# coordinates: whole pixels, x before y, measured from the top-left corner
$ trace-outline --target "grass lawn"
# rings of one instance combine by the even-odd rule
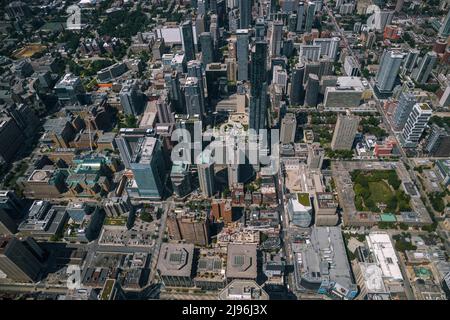
[[[298,193],[297,196],[298,202],[304,206],[311,206],[310,200],[309,193]]]
[[[371,196],[370,196],[375,203],[386,203],[393,194],[393,192],[385,181],[378,181],[376,182],[369,182],[369,190],[371,194]]]
[[[106,218],[104,224],[107,225],[115,225],[122,226],[126,224],[126,219],[122,218]]]

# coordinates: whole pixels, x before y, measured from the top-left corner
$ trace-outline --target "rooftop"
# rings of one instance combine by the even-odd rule
[[[192,268],[194,251],[194,244],[177,244],[163,243],[160,250],[157,268],[162,276],[176,276],[191,277]]]
[[[257,275],[257,246],[252,244],[229,244],[228,246],[227,267],[226,274],[228,278],[235,278],[256,279]]]

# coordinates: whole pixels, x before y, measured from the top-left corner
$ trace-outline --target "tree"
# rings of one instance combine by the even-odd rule
[[[140,215],[140,219],[145,222],[152,222],[153,220],[153,219],[149,212],[147,211],[142,211]]]

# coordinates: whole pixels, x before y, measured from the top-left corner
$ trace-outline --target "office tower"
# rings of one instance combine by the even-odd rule
[[[228,12],[228,28],[230,33],[232,33],[236,32],[237,29],[239,29],[239,13],[238,9],[233,9]]]
[[[205,70],[206,80],[207,87],[208,99],[211,103],[215,100],[228,95],[228,80],[227,76],[228,72],[227,68],[227,64],[221,63],[213,63],[207,65]]]
[[[240,15],[239,28],[242,29],[246,29],[250,27],[251,27],[252,19],[252,1],[250,0],[239,0],[239,9]]]
[[[189,194],[192,190],[192,186],[190,169],[190,165],[185,163],[174,163],[171,170],[170,177],[172,183],[172,187],[174,192],[176,196],[180,197],[184,197]]]
[[[216,22],[212,22],[211,21],[209,30],[212,36],[214,48],[217,48],[220,40],[219,27],[218,23]],[[215,16],[214,14],[213,16]]]
[[[15,219],[20,218],[22,215],[22,211],[25,205],[24,200],[20,199],[16,194],[14,191],[4,190],[0,190],[0,208],[8,213],[11,218]]]
[[[14,222],[9,213],[2,209],[0,209],[0,235],[11,235],[17,232],[17,224]]]
[[[130,132],[126,132],[118,136],[115,141],[120,152],[120,156],[124,164],[125,168],[132,170],[134,178],[136,184],[128,188],[129,193],[136,194],[139,198],[160,199],[163,195],[165,179],[166,162],[164,158],[161,142],[157,138],[146,136],[143,134]]]
[[[23,147],[22,143],[25,139],[23,131],[18,125],[16,121],[11,117],[4,115],[0,115],[0,163],[8,163],[13,162],[14,158],[21,147]]]
[[[401,11],[404,4],[404,0],[397,0],[395,10],[395,12],[399,12]]]
[[[273,68],[272,84],[277,85],[282,88],[284,94],[285,92],[286,94],[288,78],[287,72],[283,67],[279,65],[275,65]]]
[[[336,60],[339,49],[340,39],[339,37],[335,37],[331,38],[318,38],[313,40],[313,45],[320,45],[321,49],[320,51],[320,55],[324,56],[324,55],[328,56],[331,60]]]
[[[315,3],[310,1],[310,2],[307,3],[306,15],[305,24],[305,32],[311,32],[312,26],[314,21],[315,13]]]
[[[420,84],[423,84],[427,82],[430,75],[434,66],[436,63],[437,59],[437,55],[434,51],[430,51],[423,57],[417,72],[414,73],[413,77],[416,82]]]
[[[333,75],[333,60],[326,58],[321,58],[319,61],[319,71],[318,76],[320,80],[323,76]]]
[[[190,116],[198,115],[201,116],[203,115],[205,111],[204,104],[204,100],[199,81],[197,77],[187,77],[184,88],[187,113]]]
[[[415,97],[413,93],[408,92],[404,92],[400,94],[399,101],[393,117],[393,122],[396,129],[399,130],[403,129],[404,126],[414,106],[417,102]]]
[[[431,131],[429,135],[425,145],[425,149],[430,156],[437,157],[450,157],[450,133],[448,127],[442,128],[435,124],[431,125]]]
[[[375,81],[377,89],[382,93],[387,93],[392,92],[404,55],[402,53],[398,53],[389,50],[385,50],[382,55],[378,72]]]
[[[37,256],[37,254],[26,242],[13,237],[4,237],[0,239],[0,268],[7,276],[9,278],[15,281],[22,282],[35,282],[39,277],[42,271],[43,267],[42,263]]]
[[[184,52],[186,59],[186,61],[194,60],[195,58],[195,48],[193,30],[191,21],[185,21],[181,26],[182,43]]]
[[[204,100],[204,90],[205,92],[204,86],[205,88],[204,82],[203,69],[204,69],[202,64],[201,61],[197,60],[192,60],[188,62],[187,69],[187,77],[197,77],[199,82],[200,87],[200,91],[202,95],[202,99]]]
[[[85,94],[85,90],[79,77],[76,76],[70,73],[68,73],[55,85],[54,89],[59,101],[65,104],[74,104],[79,102],[83,100],[82,96]]]
[[[416,103],[413,108],[407,120],[402,132],[402,137],[406,143],[416,144],[418,143],[423,132],[432,114],[432,110],[427,103]]]
[[[351,150],[357,131],[358,126],[359,122],[359,118],[351,115],[338,115],[337,122],[335,127],[333,136],[331,144],[331,150]]]
[[[295,140],[296,129],[297,123],[296,119],[295,114],[291,113],[287,113],[283,118],[281,124],[281,128],[280,139],[283,144],[293,143]]]
[[[270,42],[270,55],[273,56],[278,56],[281,54],[281,50],[283,31],[283,22],[281,21],[274,21],[272,25],[272,32]]]
[[[212,13],[217,14],[218,10],[217,12],[217,0],[209,0],[209,8]]]
[[[251,82],[250,99],[249,122],[249,128],[258,131],[265,128],[267,100],[267,73],[266,69],[267,53],[267,41],[257,41],[252,52],[251,57],[250,84]]]
[[[165,86],[169,94],[169,98],[176,112],[182,114],[186,113],[184,101],[184,95],[182,94],[179,79],[179,75],[177,71],[173,72],[164,74]]]
[[[215,182],[214,178],[215,174],[214,169],[214,163],[212,157],[208,153],[204,151],[199,156],[197,160],[197,164],[199,184],[201,192],[207,197],[213,196],[215,192]]]
[[[439,36],[446,37],[450,35],[450,8],[439,30]]]
[[[412,72],[414,68],[415,67],[420,54],[420,51],[416,49],[410,49],[404,61],[403,66],[403,71],[404,73],[408,72]]]
[[[197,14],[196,17],[195,21],[196,37],[199,44],[200,35],[204,32],[206,31],[206,25],[205,16],[202,14]]]
[[[368,31],[366,43],[365,44],[366,48],[371,49],[372,49],[373,45],[374,45],[376,40],[376,36],[375,32],[371,32],[373,31],[369,32]]]
[[[296,31],[298,32],[302,32],[303,30],[303,24],[305,20],[305,3],[302,1],[300,1],[298,6],[297,13],[297,22]]]
[[[158,122],[161,123],[175,123],[175,118],[174,113],[172,110],[170,102],[167,97],[166,95],[161,95],[156,103],[158,118]]]
[[[168,230],[170,238],[176,240],[183,240],[187,243],[203,246],[209,245],[209,226],[210,225],[207,211],[195,210],[197,211],[189,211],[184,208],[178,208],[168,214],[167,221]]]
[[[255,24],[255,41],[263,41],[265,38],[265,28],[266,28],[264,19],[262,18],[257,18]]]
[[[320,146],[320,143],[314,143],[308,146],[308,156],[307,161],[308,169],[313,170],[320,170],[322,167],[323,162],[325,153],[324,149]]]
[[[214,49],[212,36],[210,32],[204,32],[200,34],[200,43],[202,55],[202,63],[205,65],[214,62]]]
[[[228,164],[227,166],[228,182],[228,186],[230,189],[239,182],[240,166],[239,164]]]
[[[227,77],[228,81],[235,82],[237,81],[237,66],[236,59],[234,58],[225,58],[225,63],[227,67]]]
[[[304,103],[305,91],[303,84],[303,80],[304,76],[305,68],[304,64],[300,61],[294,68],[292,72],[290,92],[290,104],[293,105],[301,105]]]
[[[450,106],[450,85],[447,85],[447,86],[439,101],[439,105],[442,107],[445,107]]]
[[[299,55],[299,59],[305,58],[311,61],[318,61],[320,57],[321,53],[321,46],[319,45],[309,45],[301,44],[300,47]]]
[[[249,57],[248,59],[249,51],[249,40],[248,29],[238,29],[236,32],[237,39],[236,46],[237,50],[236,51],[237,55],[238,73],[237,79],[240,81],[248,81],[248,69]]]
[[[288,19],[288,23],[287,24],[288,28],[288,32],[296,32],[297,22],[297,15],[295,14],[291,14]]]
[[[347,76],[359,76],[360,72],[358,65],[354,57],[349,55],[345,57],[344,62],[344,70]]]
[[[319,86],[319,79],[317,74],[314,74],[310,73],[306,84],[305,106],[316,107],[318,102]]]
[[[119,94],[120,100],[121,105],[125,114],[130,115],[136,116],[140,114],[144,109],[145,101],[144,95],[139,89],[136,80],[127,80],[123,85],[121,90]]]
[[[309,78],[309,74],[314,74],[318,76],[320,72],[320,62],[318,61],[310,61],[304,60],[305,66],[305,70],[304,74],[303,83],[305,86],[306,87],[307,82]]]

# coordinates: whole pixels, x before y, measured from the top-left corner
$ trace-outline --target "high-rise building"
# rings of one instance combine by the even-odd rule
[[[310,73],[306,84],[306,88],[305,105],[312,107],[316,107],[318,102],[318,98],[320,87],[319,79],[317,74],[314,74]]]
[[[402,137],[407,144],[412,143],[410,144],[414,145],[418,143],[423,132],[432,114],[432,110],[427,103],[416,103],[413,108],[402,131]]]
[[[240,81],[247,81],[248,79],[249,49],[249,40],[248,29],[238,29],[236,32],[237,39],[236,46],[237,50],[236,50],[238,69],[238,74],[237,79]]]
[[[339,115],[338,117],[331,144],[331,150],[351,150],[355,137],[359,123],[359,118],[355,116],[349,115]]]
[[[204,105],[204,100],[199,81],[198,77],[187,77],[185,83],[184,89],[187,113],[190,116],[198,115],[201,116],[203,115],[205,110]]]
[[[230,189],[239,182],[240,168],[240,164],[228,164],[227,168],[228,180],[228,186]]]
[[[281,142],[285,144],[289,143],[293,143],[295,140],[297,121],[296,120],[295,114],[291,113],[287,113],[283,118],[281,124],[281,129],[280,138]]]
[[[320,57],[321,53],[321,46],[319,45],[311,45],[304,44],[300,45],[299,55],[299,59],[305,58],[311,61],[318,61]]]
[[[82,100],[82,96],[85,94],[85,90],[79,77],[76,76],[70,73],[68,73],[56,84],[54,88],[57,96],[60,102],[67,104],[74,104],[79,102]]]
[[[448,128],[442,128],[435,124],[431,125],[431,131],[429,135],[425,145],[425,149],[430,156],[437,157],[450,157],[450,133]]]
[[[0,235],[11,235],[16,233],[17,231],[17,225],[12,218],[8,212],[2,209],[0,209]]]
[[[359,76],[360,72],[358,65],[354,57],[349,55],[345,57],[344,64],[344,70],[347,76]]]
[[[175,210],[168,215],[167,222],[170,238],[176,240],[183,240],[187,243],[191,243],[195,245],[204,246],[209,244],[209,224],[208,212],[199,210],[193,211],[189,211],[184,208],[175,209]]]
[[[5,211],[14,219],[20,218],[22,214],[22,211],[25,205],[24,201],[18,197],[14,191],[6,190],[1,190],[0,193],[0,209],[1,209]]]
[[[121,104],[124,112],[127,115],[131,115],[135,116],[140,114],[143,111],[145,103],[145,98],[143,93],[139,89],[136,80],[127,80],[123,85],[119,95]]]
[[[203,32],[202,34],[201,32],[199,39],[200,39],[200,43],[202,55],[202,63],[205,65],[214,62],[214,52],[213,41],[212,36],[210,32]]]
[[[11,117],[4,115],[5,116],[0,115],[0,163],[9,163],[13,161],[18,151],[23,147],[22,143],[25,139],[23,132],[16,121]]]
[[[255,24],[255,41],[263,41],[265,38],[265,29],[266,27],[265,22],[263,18],[257,18]]]
[[[307,4],[306,14],[305,23],[305,31],[307,32],[311,32],[311,31],[315,16],[315,10],[316,4],[313,2],[309,1]]]
[[[273,56],[279,56],[281,53],[282,40],[283,32],[283,22],[281,21],[274,21],[272,25],[272,30],[270,42],[270,55]]]
[[[439,101],[439,105],[442,107],[445,107],[450,106],[450,85],[447,85],[447,86]]]
[[[194,77],[198,78],[199,83],[200,87],[201,90],[200,90],[204,97],[204,77],[203,75],[204,67],[201,62],[202,61],[196,60],[192,60],[188,62],[187,67],[187,77]]]
[[[324,149],[320,146],[320,143],[314,143],[308,146],[308,153],[307,164],[309,169],[312,170],[320,170],[322,167],[324,157],[325,153]]]
[[[404,126],[414,106],[417,102],[416,98],[415,98],[414,94],[413,94],[409,92],[404,92],[400,94],[399,101],[393,117],[393,122],[396,129],[399,130],[403,129]]]
[[[416,49],[410,49],[404,61],[403,66],[403,71],[404,73],[408,72],[412,72],[415,67],[420,54],[420,51]]]
[[[267,102],[267,73],[266,69],[267,51],[267,41],[256,41],[251,56],[250,84],[251,82],[250,99],[249,122],[250,129],[254,129],[258,132],[265,127]]]
[[[215,176],[214,167],[214,163],[212,157],[206,152],[202,152],[199,156],[197,160],[198,176],[200,188],[201,192],[207,197],[212,197],[215,192],[215,182],[214,178]]]
[[[376,86],[381,93],[388,93],[392,91],[404,56],[402,53],[398,53],[389,50],[385,50],[381,58],[380,62],[380,66],[375,80]]]
[[[239,28],[242,29],[246,29],[250,27],[251,27],[252,21],[252,1],[248,0],[239,0],[239,5],[238,3],[240,15]]]
[[[450,8],[439,30],[439,35],[443,37],[446,37],[450,35]]]
[[[161,95],[156,103],[158,118],[159,123],[175,123],[175,119],[174,114],[171,107],[171,104],[166,95]]]
[[[174,193],[179,197],[183,197],[190,193],[192,190],[190,167],[187,163],[174,163],[171,170],[170,176]]]
[[[191,21],[185,21],[181,26],[182,43],[184,52],[185,53],[186,61],[194,60],[195,58],[195,51],[194,36],[193,32],[192,23]]]
[[[416,72],[413,73],[413,77],[416,82],[420,84],[423,84],[427,82],[430,75],[434,66],[436,63],[437,59],[437,55],[434,51],[430,51],[423,57],[419,66]]]
[[[320,51],[320,55],[324,56],[325,54],[329,58],[333,60],[336,60],[339,49],[340,39],[339,37],[334,37],[332,38],[318,38],[313,40],[313,44],[316,45],[320,45],[321,49]]]
[[[43,269],[42,261],[39,260],[43,257],[38,256],[41,252],[41,250],[38,246],[39,252],[34,251],[34,246],[38,245],[32,239],[33,246],[28,245],[26,240],[22,241],[13,237],[4,237],[0,239],[0,269],[10,279],[21,282],[35,282],[39,277]]]
[[[132,170],[135,183],[128,187],[129,194],[135,195],[142,198],[159,199],[163,196],[166,175],[165,170],[166,170],[165,161],[163,154],[161,142],[157,139],[143,134],[134,134],[126,132],[120,135],[116,139],[116,143],[120,152],[121,158],[126,168]]]
[[[305,71],[305,67],[303,63],[300,62],[293,68],[291,80],[290,95],[290,104],[293,105],[301,105],[304,103],[305,91],[303,84],[304,73]]]
[[[297,22],[296,31],[298,32],[302,32],[303,30],[303,26],[305,19],[305,3],[302,1],[300,1],[298,6],[297,13]]]
[[[184,96],[181,91],[179,76],[178,72],[174,71],[175,72],[166,73],[164,74],[165,86],[169,94],[169,98],[176,112],[182,114],[186,113],[184,100]]]

